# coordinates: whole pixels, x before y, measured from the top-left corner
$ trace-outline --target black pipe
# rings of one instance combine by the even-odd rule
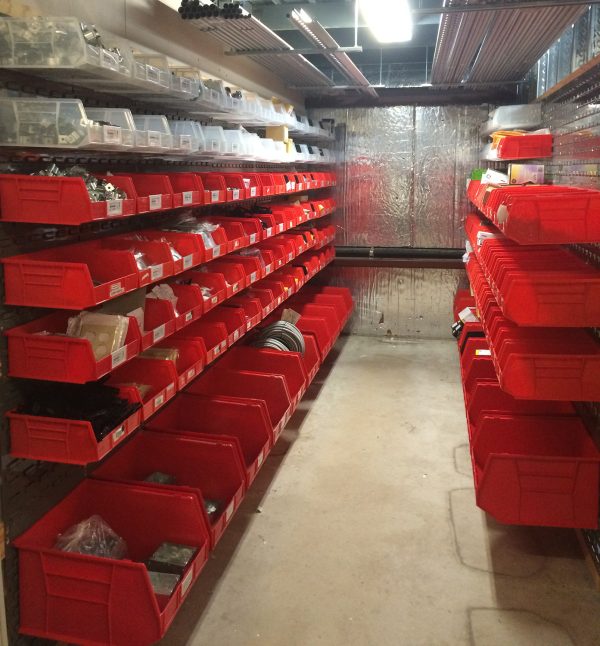
[[[417,248],[415,247],[369,247],[347,246],[336,246],[336,256],[342,258],[369,258],[386,259],[421,258],[447,260],[456,260],[461,259],[465,252],[464,249]]]

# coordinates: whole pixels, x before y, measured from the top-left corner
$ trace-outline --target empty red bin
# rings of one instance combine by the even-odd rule
[[[297,406],[305,392],[308,384],[308,376],[300,353],[282,352],[265,349],[258,349],[245,346],[241,346],[231,349],[221,360],[218,366],[236,370],[245,370],[270,374],[279,374],[284,376],[292,399],[293,407]]]
[[[306,293],[302,292],[294,298],[293,304],[298,304],[313,305],[325,307],[333,309],[338,325],[339,331],[343,328],[347,320],[347,316],[348,312],[345,304],[342,298],[330,295],[313,293]]]
[[[243,173],[243,179],[244,185],[246,192],[246,198],[248,199],[257,197],[261,197],[263,194],[261,178],[262,173]]]
[[[176,368],[173,362],[167,360],[143,358],[139,357],[115,370],[111,375],[107,383],[129,393],[131,400],[139,402],[142,406],[142,420],[146,421],[169,400],[174,396],[177,390],[178,376]]]
[[[292,399],[284,375],[266,374],[240,370],[231,370],[218,366],[201,376],[190,385],[186,392],[194,394],[235,397],[244,399],[264,401],[268,410],[270,423],[273,429],[274,442],[279,437],[292,412]]]
[[[508,136],[504,137],[498,142],[497,151],[497,155],[498,159],[538,159],[552,157],[553,136],[550,134],[528,134],[517,136]]]
[[[251,485],[267,456],[273,441],[273,432],[265,403],[260,401],[227,397],[211,397],[184,393],[178,397],[148,424],[149,430],[181,434],[188,433],[197,434],[201,437],[212,436],[234,439],[238,446],[245,465],[246,475],[246,488]]]
[[[273,261],[267,265],[267,269],[273,271],[283,266],[287,262],[285,245],[277,238],[265,240],[256,246],[261,252],[268,251],[272,253]]]
[[[138,198],[138,213],[165,210],[173,208],[173,188],[167,175],[162,174],[140,173],[121,173],[119,175],[131,178],[135,188]],[[108,179],[115,176],[110,176],[105,178]]]
[[[141,420],[141,409],[139,409],[118,425],[98,443],[90,421],[20,414],[14,411],[8,412],[10,439],[10,455],[14,457],[63,463],[83,465],[99,461],[139,427]],[[123,392],[121,396],[130,401],[134,399],[129,392]]]
[[[254,286],[244,294],[251,299],[255,299],[259,301],[261,306],[261,319],[265,318],[275,308],[275,297],[272,290],[262,286],[262,280],[261,283]]]
[[[286,179],[283,174],[279,173],[280,174],[271,174],[273,185],[273,194],[277,195],[287,193]]]
[[[7,258],[3,258],[5,281],[5,297],[7,304],[66,309],[85,309],[139,288],[139,271],[132,254],[125,251],[102,249],[97,243],[80,243]]]
[[[132,182],[128,178],[116,177],[107,178],[117,187],[125,191],[128,199],[107,201],[92,202],[82,177],[56,177],[7,174],[0,176],[0,219],[6,221],[66,225],[77,225],[97,220],[129,216],[137,213],[136,195]]]
[[[227,349],[229,333],[227,327],[223,321],[209,321],[206,314],[205,316],[182,329],[178,336],[183,339],[201,339],[206,349],[206,365],[211,363]]]
[[[219,306],[204,316],[201,320],[207,324],[218,323],[224,324],[227,330],[227,343],[229,347],[240,339],[246,332],[246,317],[245,310],[240,307],[231,307]]]
[[[202,181],[205,191],[205,195],[204,204],[215,204],[227,202],[227,187],[224,176],[216,173],[200,173],[198,174]]]
[[[204,204],[204,187],[200,178],[196,173],[190,173],[178,172],[176,173],[166,173],[173,190],[173,199],[172,204],[173,208],[186,207],[190,207]]]
[[[223,175],[227,188],[227,201],[238,201],[246,199],[247,195],[244,178],[241,174],[231,173],[227,173]]]
[[[144,321],[143,330],[141,333],[141,350],[146,350],[163,339],[173,334],[176,329],[176,312],[170,300],[146,298],[144,306]]]
[[[207,268],[212,273],[219,273],[223,275],[227,284],[227,297],[233,296],[246,287],[248,280],[244,264],[228,258],[222,258],[211,263]]]
[[[261,258],[257,255],[252,255],[230,254],[230,255],[220,260],[219,263],[229,263],[235,265],[241,265],[244,269],[244,273],[243,288],[247,287],[263,277],[264,270]]]
[[[330,332],[329,328],[325,319],[318,317],[309,317],[305,315],[300,318],[296,325],[305,336],[308,334],[312,335],[315,339],[319,353],[321,363],[325,360],[333,345],[334,340]]]
[[[245,312],[246,320],[246,332],[250,330],[254,327],[259,324],[263,317],[263,306],[261,300],[257,297],[244,292],[243,294],[228,300],[224,305],[226,307],[240,308]]]
[[[287,296],[287,290],[285,285],[281,280],[277,280],[272,276],[267,279],[264,279],[258,282],[254,287],[258,289],[267,289],[271,291],[274,297],[272,309],[281,305]]]
[[[275,195],[278,191],[274,181],[274,175],[267,173],[259,173],[258,176],[261,194],[261,195],[265,196]]]
[[[59,312],[35,320],[29,323],[7,330],[8,343],[9,375],[14,377],[75,383],[85,383],[91,381],[96,381],[139,353],[141,345],[140,333],[136,320],[129,316],[129,324],[124,347],[96,361],[90,340],[66,336],[68,318],[74,314],[70,312]]]
[[[502,523],[566,527],[593,528],[598,527],[599,452],[578,417],[507,416],[483,416],[478,423],[472,447],[477,504]]]
[[[211,537],[211,546],[215,547],[240,504],[245,492],[245,470],[236,445],[226,439],[194,437],[190,434],[178,434],[144,431],[115,453],[93,472],[93,478],[117,481],[129,484],[137,484],[153,489],[195,493],[202,506]],[[154,472],[165,473],[175,478],[176,483],[172,485],[142,484],[146,478]],[[208,500],[217,504],[217,511],[209,516],[203,506]]]
[[[210,540],[204,514],[197,496],[191,491],[177,491],[87,479],[13,543],[19,551],[20,595],[20,631],[25,634],[62,642],[120,646],[128,644],[149,645],[159,640],[165,633],[207,561]],[[117,560],[61,551],[54,548],[58,535],[93,515],[99,515],[127,543],[128,559]],[[195,546],[198,551],[192,563],[168,600],[155,595],[144,563],[163,542]]]

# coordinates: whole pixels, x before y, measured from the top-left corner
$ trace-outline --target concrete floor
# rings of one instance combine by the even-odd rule
[[[375,646],[597,646],[600,642],[600,595],[595,590],[572,531],[500,526],[475,507],[456,348],[454,341],[388,341],[371,338],[352,337],[341,340],[266,464],[165,639],[162,646]]]

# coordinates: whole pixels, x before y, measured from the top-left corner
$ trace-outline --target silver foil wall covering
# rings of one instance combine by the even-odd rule
[[[479,163],[479,126],[487,116],[487,109],[472,106],[426,107],[400,106],[396,107],[314,111],[315,119],[333,117],[341,125],[340,159],[346,161],[338,168],[338,210],[336,218],[339,228],[337,244],[341,246],[393,246],[447,248],[463,247],[462,222],[468,211],[468,203],[465,196],[466,178]]]

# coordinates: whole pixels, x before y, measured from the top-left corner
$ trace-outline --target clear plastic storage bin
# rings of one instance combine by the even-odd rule
[[[220,126],[203,126],[202,129],[206,144],[207,153],[218,156],[222,154],[226,151],[227,143],[223,128]]]
[[[91,119],[98,121],[102,121],[117,127],[121,128],[121,143],[124,148],[133,148],[136,144],[136,127],[130,110],[121,108],[93,108],[85,107],[86,115]]]
[[[540,126],[542,122],[541,108],[541,104],[521,104],[523,105],[503,106],[499,107],[492,111],[488,121],[482,127],[482,134],[488,135],[497,130],[534,129]]]
[[[203,154],[206,150],[206,145],[201,125],[194,121],[181,121],[169,120],[169,126],[173,135],[176,148],[186,151],[192,154]]]
[[[10,146],[81,149],[118,149],[122,147],[121,129],[116,126],[105,126],[95,123],[87,117],[82,102],[76,99],[59,99],[18,98],[14,99],[0,99],[0,145]]]
[[[140,131],[149,133],[147,139],[149,148],[156,148],[160,150],[169,150],[173,151],[174,147],[173,137],[166,116],[162,115],[133,115],[133,119],[136,127]]]
[[[243,135],[243,131],[238,129],[231,129],[233,130],[225,129],[223,133],[225,141],[225,147],[222,151],[226,156],[240,157],[244,156],[245,150]]]
[[[105,30],[98,32],[95,27],[82,24],[77,17],[38,17],[25,19],[9,18],[0,18],[0,63],[3,67],[25,69],[35,74],[86,84],[93,80],[108,79],[117,84],[123,82],[130,83],[132,76],[133,57],[131,51],[122,45],[121,41]]]

